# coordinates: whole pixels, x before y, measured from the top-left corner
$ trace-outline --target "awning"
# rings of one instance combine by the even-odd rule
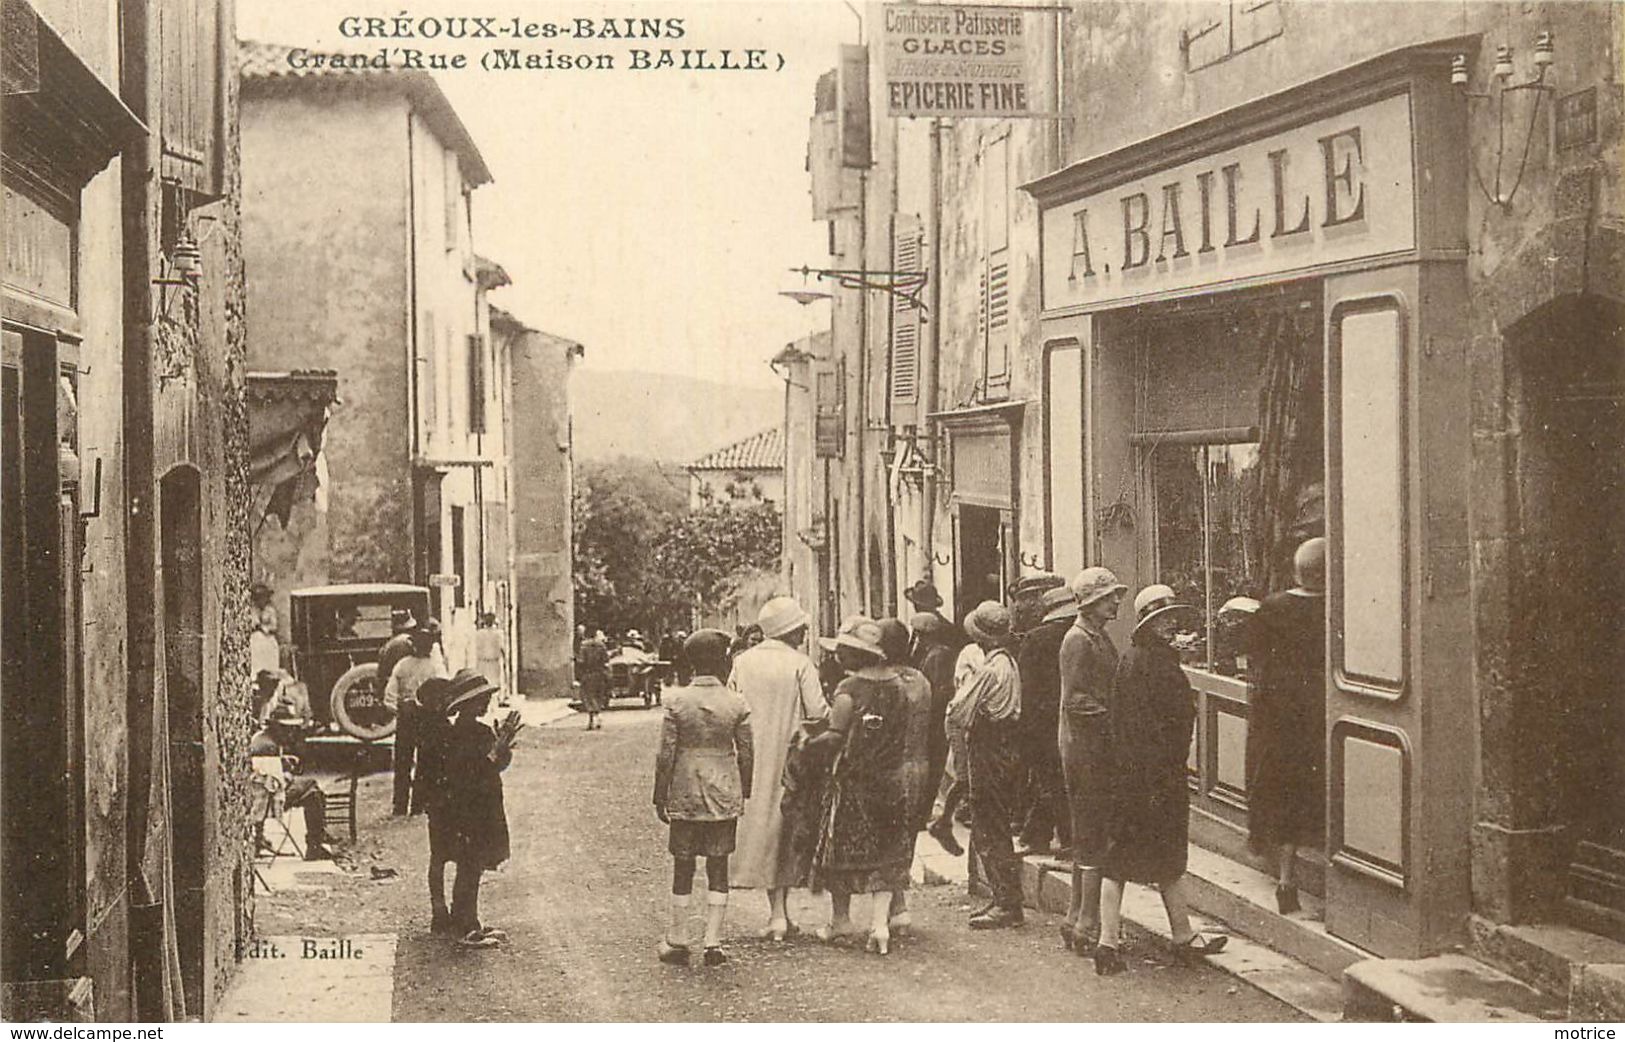
[[[253,491],[252,528],[256,532],[268,517],[276,517],[285,530],[295,504],[315,500],[318,510],[325,509],[326,461],[321,452],[330,409],[339,403],[335,370],[307,370],[273,373],[248,373],[247,381],[250,427],[250,478]]]

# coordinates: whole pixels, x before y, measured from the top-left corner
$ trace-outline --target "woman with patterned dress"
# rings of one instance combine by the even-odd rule
[[[850,898],[853,893],[869,893],[873,899],[867,949],[882,955],[890,950],[889,912],[893,893],[908,889],[914,834],[908,784],[907,741],[909,709],[901,670],[886,664],[880,625],[861,617],[846,625],[836,640],[837,652],[851,673],[835,689],[828,730],[814,742],[839,745],[826,797],[819,842],[813,860],[812,886],[832,893],[832,923],[819,935],[828,939],[851,933]]]

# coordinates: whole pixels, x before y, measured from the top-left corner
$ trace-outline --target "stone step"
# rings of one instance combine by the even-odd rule
[[[1337,979],[1242,934],[1232,933],[1225,951],[1208,959],[1213,966],[1290,1005],[1308,1017],[1323,1022],[1337,1021],[1342,1013],[1342,988]],[[1038,910],[1058,915],[1064,914],[1069,903],[1071,864],[1058,859],[1037,856],[1024,859],[1023,886],[1027,903]],[[1168,927],[1160,898],[1152,888],[1130,885],[1125,892],[1122,911],[1125,923],[1153,936],[1168,939]],[[1199,914],[1192,916],[1192,926],[1206,933],[1226,933],[1222,925]]]
[[[1412,960],[1371,959],[1354,964],[1344,971],[1344,1021],[1456,1023],[1529,1023],[1567,1019],[1568,1011],[1561,1002],[1513,977],[1466,955],[1453,953]]]
[[[1567,996],[1571,1020],[1625,1021],[1625,944],[1562,924],[1499,925],[1475,917],[1471,924],[1473,955],[1536,988],[1557,996]]]
[[[1346,967],[1369,957],[1369,953],[1328,933],[1323,922],[1323,902],[1312,894],[1299,892],[1303,911],[1284,916],[1276,910],[1275,878],[1213,852],[1192,846],[1187,867],[1192,883],[1193,903],[1197,910],[1222,922],[1236,930],[1335,979]]]

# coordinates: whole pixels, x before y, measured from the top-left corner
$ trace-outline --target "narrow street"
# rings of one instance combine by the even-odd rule
[[[395,1021],[521,1021],[525,1020],[860,1021],[1277,1021],[1302,1019],[1292,1009],[1216,969],[1164,967],[1153,940],[1136,934],[1127,946],[1132,970],[1121,978],[1097,979],[1090,962],[1061,951],[1052,916],[1033,913],[1023,929],[981,934],[966,929],[967,899],[961,886],[930,886],[911,891],[916,928],[884,959],[802,938],[781,946],[751,936],[766,913],[760,893],[737,893],[728,928],[732,964],[719,969],[662,967],[653,951],[664,922],[668,876],[664,831],[649,807],[650,774],[660,715],[629,706],[609,712],[602,732],[586,733],[578,716],[528,731],[505,783],[514,859],[482,889],[482,917],[510,932],[510,942],[497,950],[466,951],[428,933],[428,911],[422,875],[427,845],[423,821],[387,818],[388,774],[373,775],[362,785],[361,838],[343,873],[319,876],[320,887],[259,895],[256,916],[259,935],[338,936],[397,933],[392,1012]],[[793,899],[792,916],[810,928],[828,914],[826,902],[800,892]]]

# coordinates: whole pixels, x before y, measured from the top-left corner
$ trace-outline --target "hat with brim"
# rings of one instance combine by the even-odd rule
[[[284,705],[276,708],[267,719],[267,723],[291,726],[302,726],[306,721],[291,707]]]
[[[1076,617],[1079,610],[1078,604],[1069,587],[1063,585],[1045,592],[1042,604],[1046,611],[1042,621],[1047,623]]]
[[[883,634],[880,626],[875,620],[860,616],[855,618],[849,619],[835,639],[835,647],[864,653],[881,660],[887,658],[881,642]]]
[[[965,619],[964,628],[968,635],[979,642],[997,643],[1007,640],[1011,634],[1012,621],[1010,612],[1007,608],[995,601],[983,601]]]
[[[1157,584],[1145,588],[1135,597],[1135,606],[1137,621],[1133,632],[1137,634],[1151,621],[1168,614],[1181,611],[1194,613],[1196,609],[1192,606],[1178,602],[1174,590],[1166,585]]]
[[[451,679],[449,688],[444,695],[444,713],[449,714],[456,712],[482,698],[492,696],[500,690],[484,675],[473,669],[462,669]]]
[[[1128,587],[1118,581],[1117,577],[1107,568],[1095,566],[1083,570],[1072,580],[1070,587],[1076,601],[1081,609],[1109,596],[1125,594]]]
[[[778,638],[808,625],[810,620],[807,614],[793,597],[775,597],[766,602],[761,608],[758,615],[757,624],[766,638]]]
[[[944,602],[934,585],[926,580],[922,579],[909,586],[904,594],[905,600],[916,607],[925,610],[931,610],[941,607]]]

